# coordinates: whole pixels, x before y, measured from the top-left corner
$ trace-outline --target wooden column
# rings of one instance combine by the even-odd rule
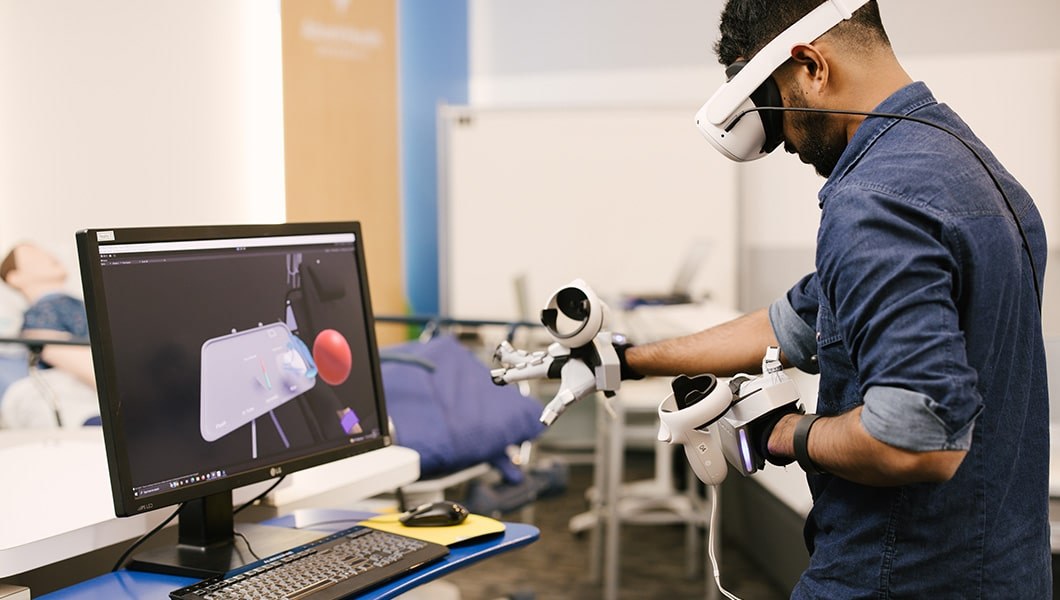
[[[402,281],[398,145],[397,33],[397,0],[281,0],[283,54],[286,184],[286,210],[288,222],[354,220],[362,221],[373,307],[376,314],[404,314],[406,305]],[[404,335],[400,327],[380,331],[380,344],[396,342]]]

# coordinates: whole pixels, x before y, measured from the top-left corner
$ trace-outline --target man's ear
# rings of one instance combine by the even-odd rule
[[[819,48],[812,44],[800,44],[793,47],[791,51],[791,58],[794,64],[793,75],[806,90],[820,91],[827,85],[830,73],[828,61]]]

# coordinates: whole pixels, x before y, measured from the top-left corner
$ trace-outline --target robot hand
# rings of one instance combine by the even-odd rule
[[[778,414],[802,411],[797,385],[783,372],[777,347],[768,347],[762,364],[763,374],[757,377],[739,375],[733,378],[728,386],[719,386],[716,378],[709,374],[691,378],[680,376],[671,383],[674,391],[659,406],[660,428],[658,439],[673,444],[684,444],[687,458],[697,476],[708,485],[720,484],[727,475],[726,461],[747,477],[764,467],[765,457],[756,440],[757,426],[768,421],[775,424]]]
[[[491,376],[495,384],[500,385],[521,381],[544,378],[557,378],[556,374],[552,372],[554,362],[569,360],[571,350],[557,343],[551,344],[546,351],[529,352],[516,349],[505,339],[496,349],[493,356],[496,363],[501,364],[501,368],[491,370]]]
[[[619,389],[621,377],[619,359],[612,343],[612,334],[606,330],[608,308],[583,280],[578,279],[556,291],[551,297],[541,315],[542,323],[554,341],[546,351],[529,352],[516,349],[506,341],[501,343],[493,357],[502,366],[491,371],[492,380],[499,385],[538,378],[560,379],[560,390],[546,406],[539,420],[549,426],[574,402],[595,391],[612,394]]]

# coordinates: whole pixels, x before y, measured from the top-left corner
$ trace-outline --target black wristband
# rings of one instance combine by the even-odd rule
[[[823,474],[826,472],[813,462],[808,453],[808,437],[810,430],[813,425],[822,415],[814,414],[807,414],[799,419],[794,430],[793,443],[794,454],[799,465],[806,473],[813,474]]]
[[[626,341],[620,342],[613,340],[612,344],[617,354],[620,367],[620,379],[624,381],[627,380],[639,380],[644,378],[644,375],[638,373],[629,366],[626,359],[626,351],[634,345]],[[626,339],[622,335],[620,339]]]

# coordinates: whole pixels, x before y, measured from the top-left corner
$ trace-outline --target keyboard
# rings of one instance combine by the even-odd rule
[[[356,525],[307,544],[263,559],[227,573],[171,592],[172,600],[220,600],[254,598],[271,598],[291,600],[329,600],[343,598],[400,576],[410,571],[448,555],[448,549],[442,545]]]

